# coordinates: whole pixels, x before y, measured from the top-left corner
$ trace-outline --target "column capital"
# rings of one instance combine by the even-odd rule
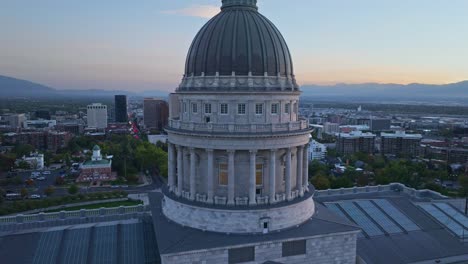
[[[252,149],[248,151],[250,152],[248,153],[254,154],[258,153],[258,150],[256,149]]]
[[[279,150],[277,149],[270,149],[270,152],[274,153],[272,152],[277,152]]]
[[[302,151],[304,149],[304,145],[299,145],[301,146],[297,146],[298,149]]]
[[[226,152],[230,154],[233,154],[237,151],[235,150],[226,150]]]
[[[211,153],[215,152],[214,151],[214,149],[208,148],[204,150],[206,150],[206,152]]]

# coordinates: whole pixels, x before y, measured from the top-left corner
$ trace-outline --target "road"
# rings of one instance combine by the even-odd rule
[[[68,187],[63,187],[55,186],[55,181],[57,177],[61,175],[63,171],[61,168],[57,170],[48,170],[52,173],[48,175],[41,174],[40,176],[47,178],[44,181],[34,180],[34,183],[31,187],[24,183],[26,180],[30,179],[32,171],[18,172],[18,176],[22,178],[24,184],[11,186],[13,185],[3,187],[7,192],[11,192],[20,193],[21,188],[28,188],[28,195],[37,194],[43,196],[46,188],[50,186],[54,186],[55,190],[52,196],[63,196],[68,195]],[[147,185],[141,186],[131,186],[97,187],[81,187],[79,191],[80,193],[103,192],[110,191],[123,190],[129,193],[144,193],[155,189],[160,188],[163,183],[158,176],[153,175],[151,183]]]

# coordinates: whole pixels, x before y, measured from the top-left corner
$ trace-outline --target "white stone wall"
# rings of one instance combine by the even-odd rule
[[[181,121],[200,123],[206,123],[205,117],[210,117],[210,123],[240,124],[269,123],[284,123],[293,122],[298,120],[298,114],[293,105],[299,103],[299,93],[261,93],[255,94],[249,93],[239,94],[230,92],[223,94],[212,94],[206,93],[202,94],[186,93],[177,93],[179,104],[174,103],[169,107],[173,108],[177,107],[181,110],[180,115]],[[246,104],[246,115],[238,114],[237,107],[239,103]],[[255,104],[263,104],[263,114],[259,115],[255,113]],[[271,114],[271,105],[275,103],[279,104],[278,114]],[[221,114],[220,104],[228,104],[228,114]],[[205,113],[204,104],[211,104],[212,114]],[[191,105],[196,103],[198,112],[194,113]],[[289,103],[289,113],[285,113],[285,106]]]
[[[163,212],[166,217],[175,222],[181,225],[208,231],[226,233],[263,233],[263,227],[261,223],[262,219],[269,219],[269,231],[274,231],[289,228],[303,223],[312,217],[315,211],[315,205],[312,197],[303,201],[279,207],[275,207],[267,209],[247,210],[228,210],[214,209],[207,207],[194,206],[172,200],[168,197],[164,197]]]
[[[269,242],[237,246],[238,247],[255,246],[255,261],[246,263],[247,264],[261,264],[267,261],[274,261],[286,264],[306,264],[310,263],[331,264],[351,264],[356,263],[356,256],[357,234],[355,231],[350,233],[332,234],[306,238],[306,254],[282,258],[282,241],[276,242]],[[195,263],[200,264],[228,264],[228,247],[222,249],[204,250],[195,252],[166,255],[161,255],[162,264],[191,264]]]

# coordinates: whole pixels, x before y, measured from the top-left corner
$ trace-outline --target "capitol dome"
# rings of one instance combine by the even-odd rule
[[[190,82],[190,78],[205,77],[242,77],[251,77],[258,82],[251,81],[251,88],[265,87],[265,82],[259,82],[258,77],[274,77],[268,82],[271,87],[281,90],[298,90],[293,71],[292,58],[285,40],[275,25],[259,12],[255,0],[224,0],[220,12],[202,27],[191,44],[186,60],[184,80],[180,88],[192,91],[194,87],[207,88],[206,81],[198,78],[198,82]]]
[[[165,195],[163,210],[165,216],[180,225],[213,232],[248,234],[284,230],[305,222],[314,215],[313,188],[309,188],[308,173],[308,149],[311,130],[307,121],[299,116],[299,88],[295,81],[290,53],[282,36],[272,23],[258,12],[257,0],[223,0],[221,11],[202,28],[192,43],[186,63],[186,71],[179,87],[170,97],[170,118],[166,131],[168,135],[168,189],[163,190]]]

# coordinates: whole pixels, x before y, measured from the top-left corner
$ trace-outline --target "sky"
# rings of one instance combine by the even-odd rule
[[[0,74],[41,83],[59,89],[95,89],[139,91],[158,90],[173,91],[182,78],[186,55],[192,40],[198,31],[210,18],[218,13],[222,0],[82,0],[78,1],[66,0],[0,0]],[[468,0],[259,0],[259,10],[277,26],[287,41],[293,57],[296,77],[300,84],[323,84],[376,82],[381,83],[424,83],[441,84],[468,80]]]

